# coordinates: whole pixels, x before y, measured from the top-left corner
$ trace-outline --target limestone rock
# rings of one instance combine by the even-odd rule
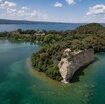
[[[69,82],[72,78],[75,72],[81,68],[81,67],[85,66],[93,61],[94,61],[95,55],[94,54],[94,50],[92,49],[90,49],[82,51],[79,50],[77,53],[77,51],[71,52],[72,51],[68,48],[69,49],[64,50],[63,56],[62,56],[61,60],[58,65],[59,69],[59,71],[63,79],[62,82],[65,83],[69,83]],[[74,57],[71,57],[72,56]]]

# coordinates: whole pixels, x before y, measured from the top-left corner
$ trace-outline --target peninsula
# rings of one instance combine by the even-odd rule
[[[61,81],[65,83],[71,82],[70,81],[77,70],[78,70],[82,67],[94,61],[95,55],[95,53],[105,51],[105,27],[97,23],[91,23],[79,27],[74,30],[59,31],[55,31],[37,30],[24,30],[18,29],[17,31],[9,32],[2,32],[0,33],[0,37],[5,38],[11,40],[27,41],[29,42],[36,43],[36,42],[41,45],[41,49],[37,52],[32,54],[31,61],[32,59],[32,66],[38,71],[43,72],[48,76],[55,80]]]

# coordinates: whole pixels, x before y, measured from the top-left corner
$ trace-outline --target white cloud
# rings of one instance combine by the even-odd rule
[[[31,9],[25,6],[23,7],[21,7],[21,9],[25,10],[29,10]]]
[[[64,5],[62,3],[58,2],[57,1],[54,5],[54,7],[62,7]]]
[[[4,14],[3,12],[3,16],[10,19],[19,19],[34,20],[39,20],[37,21],[43,20],[47,20],[48,18],[47,14],[45,13],[43,13],[39,10],[34,10],[26,6],[20,7],[18,7],[16,3],[12,2],[10,2],[7,0],[0,0],[0,8],[6,11],[5,12]]]
[[[105,14],[105,5],[102,4],[98,5],[100,4],[96,5],[92,7],[90,7],[88,13],[87,11],[87,15],[96,15]]]
[[[64,0],[70,5],[72,5],[76,3],[75,0]]]
[[[0,8],[5,9],[11,8],[15,8],[16,6],[16,4],[15,3],[4,0],[0,0]]]
[[[103,4],[98,4],[92,7],[89,7],[89,11],[86,13],[87,17],[85,17],[89,20],[87,21],[94,22],[101,22],[105,21],[105,5]]]

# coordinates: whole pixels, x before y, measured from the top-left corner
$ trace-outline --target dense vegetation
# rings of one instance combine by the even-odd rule
[[[62,37],[60,40],[52,44],[48,44],[48,45],[43,47],[39,52],[33,54],[32,57],[32,62],[34,67],[37,68],[38,71],[40,71],[44,72],[50,77],[57,80],[61,80],[61,75],[60,77],[59,71],[57,66],[59,62],[61,59],[62,54],[64,50],[64,49],[69,48],[72,50],[82,50],[90,48],[92,48],[96,51],[94,52],[100,52],[105,50],[105,28],[103,27],[99,24],[87,24],[89,25],[82,26],[76,29],[77,30],[69,31],[62,32],[58,35]]]
[[[43,31],[35,30],[28,30],[24,31],[20,29],[16,31],[12,32],[6,32],[0,33],[0,37],[5,37],[9,39],[21,40],[26,41],[34,42],[39,42],[44,44],[40,51],[36,53],[33,53],[32,58],[32,64],[35,69],[39,71],[44,72],[50,77],[57,80],[61,80],[61,75],[60,77],[59,71],[57,66],[61,58],[62,54],[64,50],[64,49],[69,48],[72,50],[82,50],[90,48],[92,48],[96,51],[94,52],[100,52],[105,50],[105,27],[104,27],[101,25],[96,23],[92,23],[90,24],[86,24],[88,25],[81,26],[74,30],[60,31],[49,31],[41,30]]]

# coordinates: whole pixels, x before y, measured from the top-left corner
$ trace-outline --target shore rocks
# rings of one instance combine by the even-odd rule
[[[82,50],[71,52],[72,51],[68,48],[69,49],[64,50],[63,56],[62,56],[61,60],[58,65],[59,69],[59,71],[63,79],[61,82],[65,83],[69,83],[76,71],[80,69],[80,68],[85,66],[92,62],[92,60],[93,62],[95,58],[94,51],[93,49],[89,49],[81,51]]]

